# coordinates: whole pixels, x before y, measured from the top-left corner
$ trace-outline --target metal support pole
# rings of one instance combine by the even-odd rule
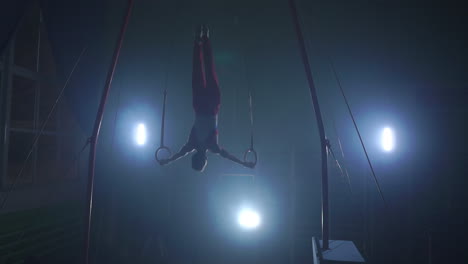
[[[4,59],[1,83],[1,116],[0,120],[2,133],[1,145],[1,172],[0,170],[1,178],[1,189],[7,189],[9,185],[8,170],[8,155],[10,135],[10,125],[11,103],[12,92],[13,78],[14,56],[15,48],[15,40],[14,35],[9,41],[7,46],[5,50],[5,55]]]
[[[305,71],[307,78],[313,105],[318,127],[321,144],[322,166],[322,238],[323,242],[322,249],[329,249],[329,213],[328,190],[327,145],[322,117],[320,109],[316,90],[311,72],[311,70],[307,52],[299,21],[296,5],[294,0],[288,0],[299,44],[299,46]]]
[[[33,127],[35,131],[35,137],[37,137],[40,132],[40,126],[41,122],[40,117],[40,107],[41,85],[40,64],[41,38],[42,16],[42,12],[39,7],[39,11],[38,28],[37,26],[38,33],[36,55],[36,65],[35,70],[38,77],[35,83],[35,92],[34,115],[34,125]],[[32,182],[33,184],[37,183],[37,178],[38,172],[37,174],[38,154],[38,144],[34,146],[34,150],[32,158],[33,167],[32,174]]]
[[[108,71],[106,81],[102,95],[93,129],[93,133],[90,139],[90,149],[88,175],[87,196],[87,206],[85,214],[85,232],[84,251],[85,263],[88,264],[89,262],[90,237],[92,214],[92,206],[94,182],[96,149],[100,130],[104,112],[106,103],[110,90],[111,85],[120,53],[123,41],[130,17],[134,0],[129,0],[128,3],[126,13],[117,41],[112,60],[112,62]]]

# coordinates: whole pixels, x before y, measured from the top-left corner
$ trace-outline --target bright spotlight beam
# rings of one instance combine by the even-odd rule
[[[249,209],[244,209],[239,212],[238,217],[238,221],[239,225],[245,229],[254,229],[260,226],[261,222],[261,220],[260,216],[256,211]]]
[[[143,145],[146,143],[147,137],[146,128],[144,124],[140,123],[137,127],[136,129],[135,136],[135,140],[137,144],[138,145],[142,146]]]
[[[389,152],[393,150],[395,146],[395,139],[393,131],[389,128],[387,127],[383,129],[382,135],[381,142],[383,150]]]

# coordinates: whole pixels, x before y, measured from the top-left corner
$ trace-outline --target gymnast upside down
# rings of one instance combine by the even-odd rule
[[[203,25],[197,31],[194,43],[192,79],[192,101],[195,114],[195,120],[193,125],[187,142],[179,151],[170,157],[159,161],[161,165],[166,165],[183,157],[195,151],[192,157],[192,168],[197,171],[201,172],[205,169],[207,162],[207,151],[218,154],[222,157],[242,165],[249,168],[255,168],[255,163],[246,161],[242,161],[218,145],[218,130],[217,126],[219,109],[220,109],[221,97],[220,89],[214,63],[213,54],[209,36],[209,31],[208,27]]]

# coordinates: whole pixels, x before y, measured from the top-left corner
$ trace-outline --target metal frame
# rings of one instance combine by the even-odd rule
[[[2,73],[2,85],[1,89],[2,95],[2,113],[3,113],[1,122],[3,137],[2,143],[1,160],[2,165],[1,176],[1,186],[3,190],[7,185],[8,159],[9,139],[9,131],[11,108],[11,95],[12,81],[13,73],[12,73],[14,62],[14,54],[15,38],[12,38],[8,46],[5,51],[5,58],[4,65]]]
[[[3,189],[9,187],[8,180],[8,155],[10,136],[10,132],[25,133],[36,135],[39,131],[41,124],[40,115],[41,93],[41,86],[45,84],[53,86],[57,84],[52,76],[40,73],[40,57],[42,38],[41,39],[42,17],[42,11],[39,7],[39,18],[37,27],[38,33],[37,43],[36,64],[35,71],[15,64],[14,60],[16,35],[13,36],[5,52],[4,61],[0,61],[0,72],[2,79],[0,84],[1,100],[1,106],[0,127],[2,128],[3,138],[1,142],[1,150],[0,161],[2,165],[0,173],[0,188]],[[15,128],[11,126],[11,104],[13,84],[13,78],[15,75],[35,82],[35,88],[33,129]],[[60,117],[61,112],[58,108],[56,122],[57,122],[55,131],[47,130],[43,132],[44,135],[55,136],[57,143],[57,152],[55,156],[57,163],[60,157],[60,133],[58,132],[61,126]],[[38,183],[37,174],[38,145],[36,146],[31,159],[33,163],[32,178],[32,184]]]

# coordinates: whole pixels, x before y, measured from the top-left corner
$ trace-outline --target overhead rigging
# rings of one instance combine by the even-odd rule
[[[244,162],[247,162],[249,154],[253,154],[253,162],[256,166],[258,160],[258,156],[256,151],[254,147],[254,129],[253,112],[252,93],[252,92],[249,88],[249,105],[250,125],[250,147],[245,151],[244,156]]]
[[[167,87],[165,87],[163,98],[163,107],[161,121],[161,128],[160,145],[156,151],[155,153],[155,157],[158,162],[162,161],[161,160],[159,156],[160,152],[165,150],[166,151],[169,153],[169,156],[173,154],[172,153],[169,147],[165,146],[164,142],[165,122],[166,109],[167,93]]]
[[[254,147],[254,126],[253,105],[253,89],[250,82],[245,55],[245,53],[243,49],[243,47],[241,47],[242,68],[244,69],[245,79],[246,84],[248,88],[248,103],[249,107],[250,129],[250,144],[249,148],[245,151],[244,156],[244,162],[247,162],[248,158],[248,156],[253,156],[253,160],[252,162],[256,165],[258,160],[258,156],[256,151]],[[237,16],[236,18],[236,22],[237,20]]]
[[[350,107],[349,103],[345,94],[339,77],[337,73],[331,57],[329,57],[329,62],[335,78],[343,98],[346,104],[348,112],[352,120],[355,129],[359,138],[362,147],[369,165],[372,175],[380,196],[386,208],[387,207],[388,207],[387,203],[382,192],[379,182],[377,178],[373,167],[368,154],[358,127],[355,119]]]

